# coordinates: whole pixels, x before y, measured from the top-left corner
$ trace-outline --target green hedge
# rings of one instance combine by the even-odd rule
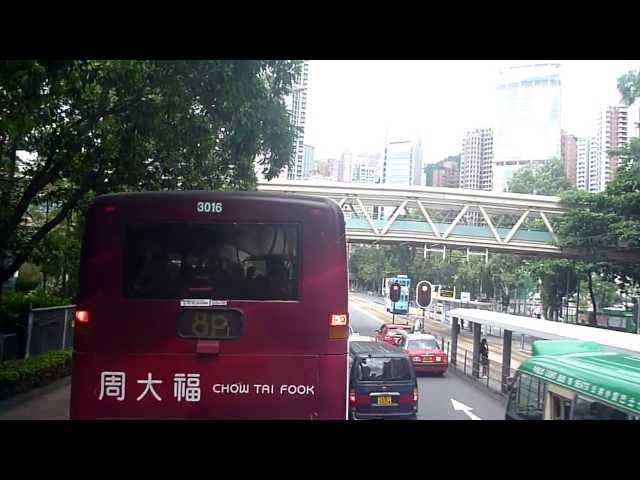
[[[71,370],[72,348],[58,351],[52,351],[44,354],[26,359],[11,360],[0,362],[0,400],[8,398],[15,395],[47,384],[53,381],[71,374]]]

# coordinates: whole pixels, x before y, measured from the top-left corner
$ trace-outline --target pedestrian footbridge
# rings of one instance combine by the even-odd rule
[[[258,183],[258,191],[320,196],[334,200],[345,211],[347,240],[352,243],[403,243],[424,246],[425,252],[436,251],[445,254],[447,246],[451,248],[467,247],[467,254],[492,251],[507,253],[561,254],[553,228],[553,218],[562,213],[559,197],[415,186],[397,186],[332,182],[288,181]]]

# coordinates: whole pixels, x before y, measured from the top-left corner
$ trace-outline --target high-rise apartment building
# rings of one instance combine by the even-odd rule
[[[510,178],[515,171],[527,165],[544,162],[552,158],[560,158],[561,85],[559,64],[535,64],[504,69],[500,71],[500,80],[497,90],[497,116],[496,120],[492,190],[504,191]]]
[[[304,178],[304,141],[306,117],[308,83],[309,73],[309,62],[303,61],[300,73],[294,80],[291,93],[285,100],[286,106],[290,114],[291,124],[295,127],[297,132],[294,141],[292,152],[291,166],[286,168],[280,176],[280,179],[298,180]]]
[[[315,159],[315,150],[313,146],[309,145],[304,145],[303,166],[303,171],[302,178],[308,178],[317,170]]]
[[[438,162],[429,164],[425,167],[425,185],[434,187],[453,188],[458,188],[460,179],[460,155],[450,156]]]
[[[563,163],[565,175],[570,182],[575,185],[576,184],[577,168],[577,137],[571,135],[564,131],[561,132],[561,159]]]
[[[484,129],[478,129],[468,132],[463,139],[460,160],[459,188],[477,190],[492,190],[493,174],[492,170],[494,160],[493,137],[493,130],[489,128]]]
[[[402,185],[406,186],[422,184],[422,143],[420,137],[415,141],[405,139],[386,142],[385,152],[382,175],[382,183],[392,185]]]
[[[597,191],[597,181],[594,179],[592,184],[592,179],[591,172],[597,168],[597,153],[598,153],[596,137],[579,137],[576,142],[576,188],[581,190],[590,191]]]
[[[593,176],[594,186],[597,185],[597,191],[604,191],[606,187],[615,176],[617,172],[618,168],[619,157],[615,155],[609,156],[610,151],[619,149],[627,145],[629,139],[628,116],[628,109],[624,106],[611,106],[598,113],[597,130],[598,154],[598,164]]]
[[[355,183],[377,183],[379,179],[379,155],[361,154],[352,159],[352,172],[351,181]]]

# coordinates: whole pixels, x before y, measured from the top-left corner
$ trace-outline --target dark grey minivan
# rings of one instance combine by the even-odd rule
[[[407,354],[399,348],[381,342],[361,341],[349,341],[349,419],[359,420],[366,419],[416,419],[418,406],[418,389],[415,371]]]

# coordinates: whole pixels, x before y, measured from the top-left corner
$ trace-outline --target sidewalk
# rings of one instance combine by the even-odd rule
[[[70,388],[71,377],[69,376],[45,386],[17,396],[5,401],[0,402],[0,420],[69,420],[69,414]]]

